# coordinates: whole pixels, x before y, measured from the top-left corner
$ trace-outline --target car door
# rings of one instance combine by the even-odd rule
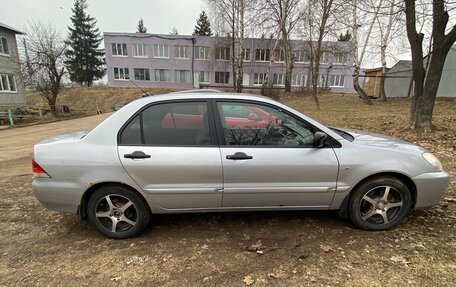
[[[219,137],[221,141],[221,153],[223,165],[224,182],[223,207],[294,207],[323,208],[328,207],[334,195],[338,172],[338,162],[333,149],[329,146],[315,148],[313,144],[315,128],[296,116],[272,106],[256,102],[228,101],[218,100],[215,107]],[[256,124],[252,124],[252,120],[256,120]]]
[[[120,132],[118,151],[122,165],[135,182],[160,206],[167,209],[206,208],[220,208],[222,199],[222,169],[219,148],[215,141],[214,126],[212,115],[208,110],[206,101],[174,101],[157,103],[146,107],[130,120]]]

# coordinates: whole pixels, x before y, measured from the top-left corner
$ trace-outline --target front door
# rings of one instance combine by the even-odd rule
[[[301,119],[271,106],[250,102],[242,102],[218,101],[217,105],[220,121],[218,121],[220,138],[222,138],[221,153],[223,165],[224,183],[223,207],[293,207],[324,208],[329,206],[335,192],[338,170],[338,162],[332,147],[314,148],[313,143],[315,128]]]
[[[214,140],[212,130],[213,121],[210,121],[206,101],[195,102],[181,101],[155,104],[145,109],[129,122],[121,133],[118,151],[122,165],[132,178],[157,204],[166,209],[203,208],[220,208],[222,199],[222,169],[219,149]]]

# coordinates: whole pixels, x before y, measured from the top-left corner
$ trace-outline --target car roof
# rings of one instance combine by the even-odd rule
[[[195,91],[193,92],[189,92],[173,93],[156,95],[152,95],[148,97],[141,98],[137,100],[143,104],[166,100],[176,100],[183,99],[181,100],[194,99],[215,99],[219,98],[226,99],[249,100],[254,100],[264,102],[277,103],[277,102],[268,97],[257,95],[238,93],[233,93],[219,92]]]

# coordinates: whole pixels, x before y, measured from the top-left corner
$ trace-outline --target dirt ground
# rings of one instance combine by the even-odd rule
[[[429,209],[411,212],[406,221],[396,229],[384,232],[367,232],[358,230],[332,212],[270,212],[156,215],[145,233],[138,238],[120,241],[105,238],[85,221],[80,221],[76,215],[63,214],[45,209],[34,197],[31,188],[30,163],[33,145],[48,136],[69,131],[91,129],[109,115],[95,116],[26,127],[0,130],[0,231],[0,286],[247,286],[456,286],[456,189],[454,180],[439,205]],[[435,121],[440,130],[431,134],[418,134],[404,130],[408,111],[408,100],[392,100],[386,103],[377,102],[371,107],[363,105],[356,96],[331,95],[321,97],[322,110],[316,110],[308,97],[284,97],[282,101],[329,125],[371,130],[396,136],[418,143],[435,153],[441,160],[445,169],[455,178],[456,172],[455,150],[456,146],[456,101],[437,101]]]

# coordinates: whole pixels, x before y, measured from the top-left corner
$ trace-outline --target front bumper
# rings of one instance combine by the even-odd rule
[[[46,207],[53,210],[64,212],[77,214],[79,205],[80,205],[83,194],[90,186],[80,181],[70,180],[58,180],[50,178],[40,178],[38,177],[33,180],[32,188],[37,199]]]
[[[422,174],[412,179],[416,186],[417,190],[417,196],[416,201],[415,208],[420,208],[429,207],[438,204],[442,197],[443,193],[449,185],[450,181],[450,177],[448,173],[441,171],[443,172],[435,172]]]

